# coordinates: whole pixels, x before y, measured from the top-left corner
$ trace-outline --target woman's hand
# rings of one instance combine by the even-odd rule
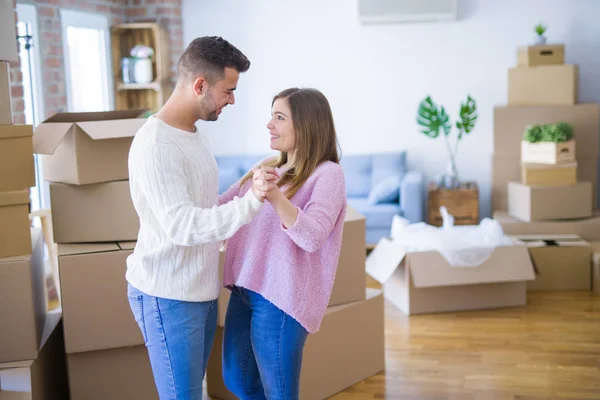
[[[253,170],[253,181],[252,190],[257,199],[263,202],[269,192],[275,191],[279,191],[277,185],[277,181],[279,177],[276,170],[271,167],[261,167]]]

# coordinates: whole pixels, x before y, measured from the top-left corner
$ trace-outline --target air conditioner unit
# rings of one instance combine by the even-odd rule
[[[405,23],[418,22],[453,21],[457,19],[457,7],[458,0],[358,0],[359,14],[359,21],[363,24]]]

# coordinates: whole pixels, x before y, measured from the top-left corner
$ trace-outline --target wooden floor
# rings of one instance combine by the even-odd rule
[[[600,296],[593,296],[588,292],[530,293],[527,307],[507,309],[407,317],[386,301],[386,371],[354,386],[331,398],[335,400],[365,399],[430,400],[533,400],[568,399],[600,399]]]

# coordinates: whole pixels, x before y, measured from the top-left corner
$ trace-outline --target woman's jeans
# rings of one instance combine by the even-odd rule
[[[161,400],[202,400],[203,380],[215,333],[217,318],[217,301],[199,302],[189,302],[165,299],[148,295],[129,285],[128,290],[128,297],[132,311],[141,331],[148,351],[156,386]]]
[[[295,320],[257,293],[243,288],[233,287],[226,315],[223,344],[223,378],[228,389],[240,399],[294,400],[299,398],[299,384],[303,350],[308,332]]]

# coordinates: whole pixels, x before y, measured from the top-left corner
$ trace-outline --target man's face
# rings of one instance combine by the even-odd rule
[[[239,77],[239,72],[232,68],[226,67],[224,70],[225,74],[224,79],[217,82],[212,86],[208,85],[207,90],[201,99],[202,119],[209,121],[216,121],[223,109],[225,107],[229,104],[233,105],[235,102],[234,92],[236,88]]]

